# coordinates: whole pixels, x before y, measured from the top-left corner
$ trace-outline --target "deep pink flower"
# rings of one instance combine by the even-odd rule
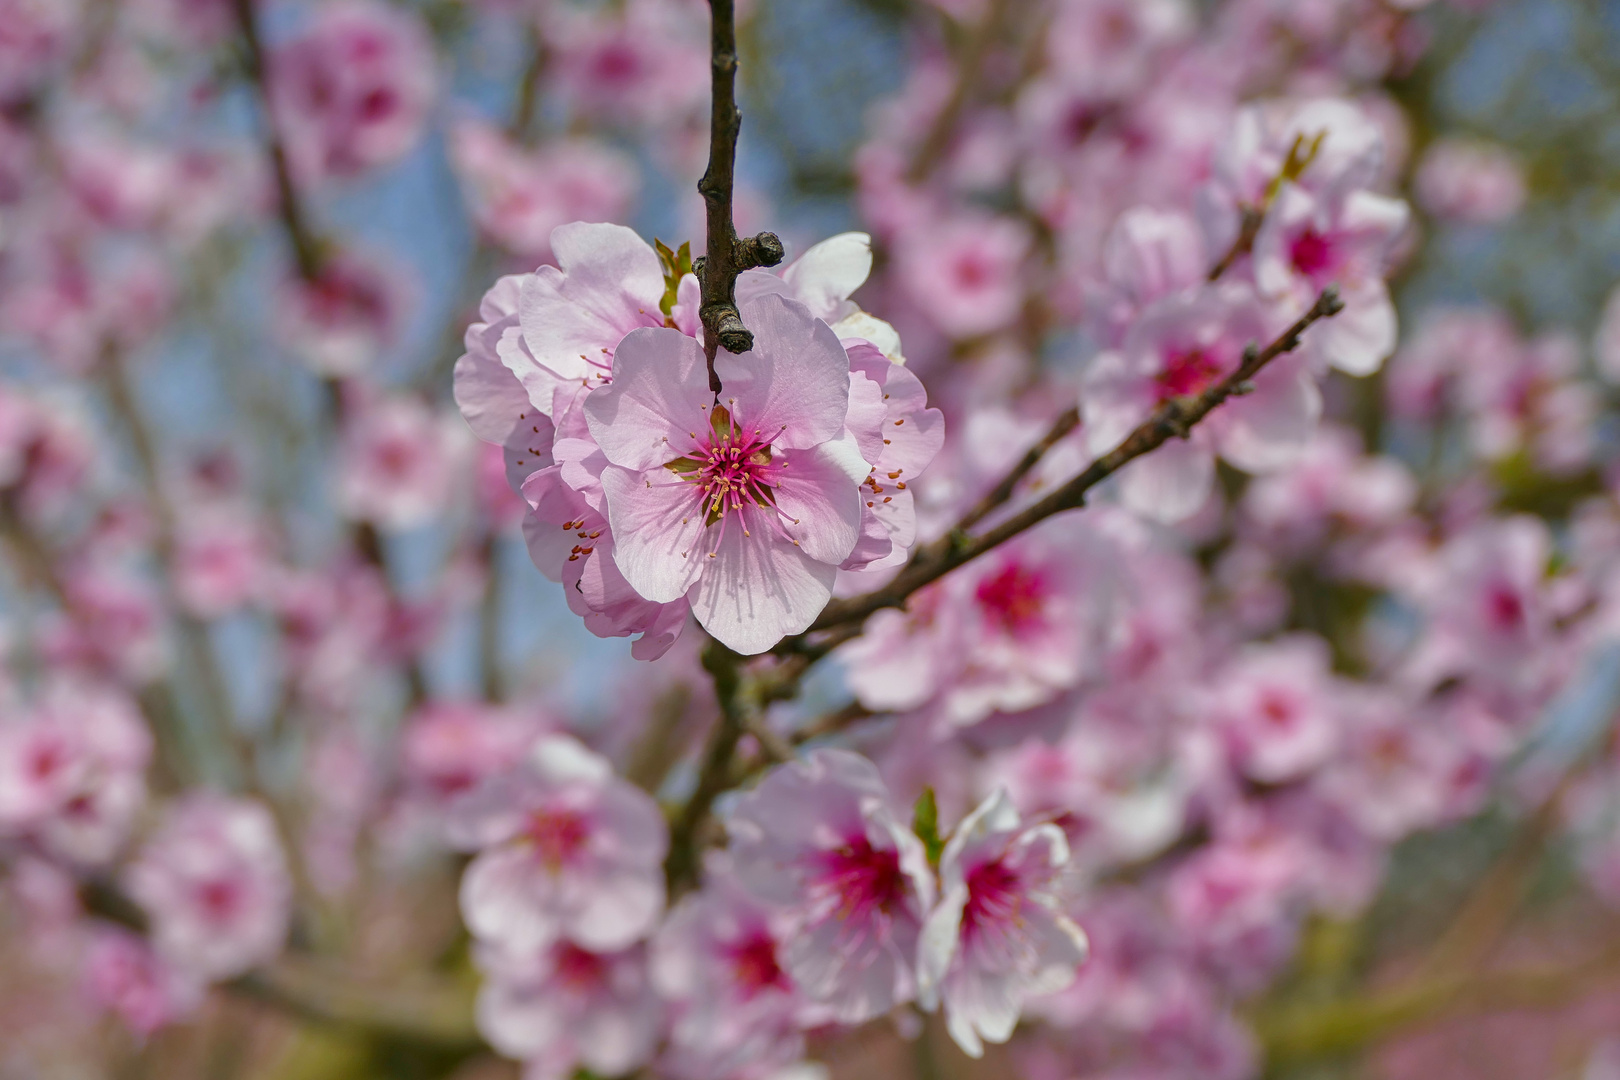
[[[563,939],[597,950],[622,949],[648,934],[664,910],[663,860],[668,843],[666,825],[655,803],[639,789],[614,775],[608,762],[568,736],[550,735],[537,739],[519,768],[494,778],[456,802],[450,824],[452,841],[479,854],[465,872],[461,887],[462,915],[474,935],[507,950],[533,951]]]
[[[1056,992],[1069,985],[1089,951],[1085,934],[1067,918],[1063,910],[1076,883],[1066,878],[1070,852],[1062,831],[1053,824],[1024,824],[1003,790],[996,791],[959,824],[943,851],[939,869],[942,895],[924,926],[920,945],[919,996],[926,1008],[942,1002],[952,1039],[971,1057],[982,1056],[983,1041],[1006,1042],[1017,1023],[1026,998]]]
[[[807,998],[825,1007],[833,1020],[858,1023],[912,999],[916,991],[916,950],[922,922],[933,901],[935,887],[920,843],[889,807],[887,790],[872,763],[847,751],[817,750],[801,761],[778,767],[739,801],[726,822],[738,880],[759,898],[783,912],[785,928],[778,960]]]
[[[282,286],[277,297],[276,334],[318,374],[330,377],[348,377],[362,374],[372,366],[384,348],[392,344],[401,332],[412,290],[399,271],[376,260],[344,252],[325,261],[312,281],[293,274]]]
[[[594,390],[584,405],[591,434],[609,462],[600,478],[615,539],[614,560],[633,589],[647,600],[665,604],[687,596],[699,621],[716,638],[745,655],[764,651],[786,635],[804,631],[829,599],[837,567],[850,555],[859,533],[861,485],[872,470],[845,429],[850,383],[848,356],[829,328],[798,305],[776,296],[762,296],[743,305],[743,318],[755,335],[755,349],[741,358],[722,352],[715,363],[725,388],[718,403],[709,391],[702,348],[691,338],[671,329],[643,329],[626,336],[615,354],[612,383]]]
[[[270,813],[258,802],[196,793],[171,806],[163,825],[124,874],[128,893],[147,911],[154,946],[163,959],[180,970],[206,980],[228,979],[271,959],[281,951],[287,935],[291,890],[284,857]]]

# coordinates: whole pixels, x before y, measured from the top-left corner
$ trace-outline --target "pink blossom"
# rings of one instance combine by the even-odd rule
[[[441,809],[478,789],[483,782],[517,765],[542,728],[539,722],[511,711],[475,703],[437,701],[428,703],[407,719],[401,746],[401,769],[407,784]]]
[[[140,684],[152,680],[167,667],[170,657],[160,618],[160,600],[150,582],[114,566],[92,564],[78,567],[66,582],[67,609],[45,627],[40,648],[48,662]]]
[[[66,58],[75,39],[80,17],[80,4],[74,0],[0,0],[0,26],[7,28],[0,36],[0,99],[10,101],[24,96],[51,73],[58,63]]]
[[[274,113],[295,171],[306,183],[353,176],[402,157],[417,142],[436,90],[435,59],[431,39],[415,16],[375,0],[347,0],[321,8],[304,34],[275,50],[270,59],[270,86]]]
[[[1091,101],[1109,101],[1139,91],[1155,69],[1153,59],[1162,49],[1184,37],[1193,26],[1192,12],[1184,0],[1090,0],[1062,5],[1049,33],[1046,52],[1053,71]]]
[[[591,950],[620,950],[648,934],[664,910],[663,860],[668,843],[665,823],[655,803],[643,792],[614,775],[608,762],[567,736],[549,735],[536,740],[520,767],[496,777],[456,803],[450,836],[459,846],[480,852],[464,874],[460,891],[463,916],[475,936],[509,950],[532,951],[566,939]]]
[[[673,1076],[701,1080],[732,1077],[760,1077],[801,1057],[805,1045],[799,1029],[806,1009],[780,958],[785,942],[783,917],[749,896],[724,869],[712,866],[701,892],[682,901],[664,922],[651,946],[651,977],[660,994],[672,1005],[671,1043],[662,1067]]]
[[[270,562],[270,542],[261,524],[252,519],[250,508],[238,506],[215,506],[189,514],[183,527],[177,530],[173,571],[176,596],[191,613],[205,619],[220,618],[259,597]]]
[[[1100,320],[1107,345],[1117,345],[1138,311],[1152,302],[1200,285],[1208,271],[1210,259],[1196,221],[1189,214],[1137,206],[1121,214],[1109,234],[1103,253],[1106,289],[1100,299]]]
[[[867,233],[852,232],[835,235],[812,246],[780,271],[750,270],[739,276],[736,290],[740,301],[766,293],[779,293],[804,305],[813,317],[828,323],[847,348],[857,342],[865,342],[899,365],[904,363],[899,336],[892,326],[862,310],[850,297],[866,282],[872,267],[871,239]]]
[[[198,792],[170,806],[162,826],[124,873],[128,893],[148,912],[153,945],[163,960],[181,971],[206,980],[228,979],[275,957],[283,947],[288,930],[290,886],[284,857],[270,813],[258,802]]]
[[[559,60],[558,80],[576,109],[586,115],[654,127],[671,124],[702,107],[707,86],[707,40],[700,14],[679,0],[632,0],[618,9],[565,9],[544,20],[548,40]]]
[[[613,382],[592,392],[584,406],[591,434],[609,463],[600,477],[615,538],[614,560],[633,589],[648,600],[666,604],[686,595],[699,622],[719,640],[745,655],[762,652],[786,635],[805,630],[829,599],[837,567],[854,549],[860,522],[859,486],[872,470],[845,429],[850,383],[848,357],[830,329],[798,304],[764,295],[742,305],[743,318],[755,335],[755,348],[745,357],[720,354],[715,367],[726,388],[712,405],[701,346],[673,329],[642,329],[627,335],[615,354]]]
[[[898,277],[910,299],[948,336],[968,339],[1003,329],[1017,317],[1023,302],[1023,262],[1032,242],[1026,227],[1015,219],[962,217],[916,228],[901,238],[895,253]]]
[[[1318,789],[1364,831],[1378,840],[1393,842],[1418,829],[1439,825],[1445,812],[1450,777],[1470,754],[1462,734],[1447,730],[1437,712],[1416,710],[1411,703],[1390,694],[1366,692],[1341,696],[1340,707],[1343,720],[1342,750],[1319,775]]]
[[[871,762],[846,751],[816,750],[800,761],[779,767],[739,800],[726,822],[738,880],[763,901],[782,911],[785,925],[778,961],[808,999],[826,1008],[831,1018],[844,1023],[860,1023],[914,998],[916,952],[922,923],[934,900],[934,885],[921,844],[892,812],[885,786]]]
[[[1301,635],[1271,643],[1251,646],[1213,678],[1206,708],[1209,720],[1221,734],[1237,768],[1250,778],[1268,784],[1297,779],[1325,764],[1339,745],[1339,722],[1331,691],[1325,645],[1317,639]]]
[[[415,398],[398,396],[358,402],[347,418],[342,436],[341,469],[337,479],[337,496],[343,511],[353,518],[370,521],[385,529],[406,529],[425,523],[442,507],[451,494],[466,447],[460,426]]]
[[[96,864],[110,860],[122,845],[146,797],[144,773],[152,753],[152,737],[132,703],[118,692],[86,684],[61,681],[49,685],[31,711],[0,725],[0,832],[30,836],[47,852],[77,863]]]
[[[394,343],[402,329],[412,289],[398,271],[372,258],[363,258],[346,251],[324,261],[311,281],[295,274],[284,282],[277,297],[276,331],[286,345],[318,374],[329,377],[353,377],[370,369],[386,347]]]
[[[98,926],[86,947],[83,978],[86,992],[93,1002],[116,1013],[129,1029],[142,1039],[171,1023],[189,1016],[201,1002],[203,988],[197,981],[167,964],[142,938],[119,928]]]
[[[1060,991],[1073,980],[1089,949],[1085,934],[1062,913],[1074,884],[1065,878],[1070,853],[1064,835],[1054,824],[1023,824],[1004,791],[998,790],[961,822],[946,845],[940,863],[941,896],[923,928],[919,964],[919,996],[926,1008],[942,1002],[952,1039],[971,1057],[982,1056],[983,1041],[1006,1042],[1017,1024],[1025,998]]]
[[[1522,167],[1508,150],[1492,144],[1458,139],[1441,139],[1430,145],[1424,153],[1415,178],[1417,197],[1424,209],[1438,217],[1470,223],[1496,223],[1516,215],[1528,195]]]
[[[1082,430],[1090,453],[1100,456],[1116,446],[1164,401],[1204,392],[1240,366],[1244,348],[1264,337],[1264,316],[1251,294],[1241,287],[1217,286],[1171,295],[1145,308],[1126,334],[1120,348],[1097,355],[1085,376],[1081,394]],[[1321,410],[1321,397],[1307,368],[1295,357],[1284,357],[1270,364],[1254,380],[1255,392],[1230,401],[1194,429],[1191,439],[1170,443],[1127,467],[1120,478],[1122,500],[1131,510],[1161,521],[1178,521],[1191,515],[1203,505],[1211,489],[1215,453],[1250,471],[1269,471],[1290,463],[1305,449]]]
[[[1338,315],[1311,328],[1305,337],[1310,353],[1324,363],[1353,375],[1371,374],[1395,350],[1396,316],[1383,278],[1392,248],[1407,226],[1409,211],[1405,203],[1356,189],[1338,198],[1315,194],[1301,184],[1284,182],[1254,240],[1253,275],[1261,294],[1274,300],[1286,299],[1301,311],[1324,286],[1337,284],[1346,308]]]
[[[658,1040],[662,1007],[647,978],[644,950],[640,946],[613,952],[590,951],[565,940],[527,949],[480,949],[477,957],[487,976],[477,1001],[478,1028],[500,1054],[527,1061],[523,1080],[568,1080],[580,1067],[602,1077],[627,1075],[649,1060]]]
[[[460,121],[451,134],[451,158],[466,188],[478,228],[504,249],[529,258],[549,257],[551,230],[568,222],[612,220],[624,217],[637,188],[637,175],[633,160],[597,140],[581,137],[563,139],[529,150],[512,143],[497,128],[476,119]]]

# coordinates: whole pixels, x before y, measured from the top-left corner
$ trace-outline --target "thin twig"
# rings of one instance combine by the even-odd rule
[[[737,236],[733,219],[735,161],[742,116],[736,104],[737,41],[733,0],[710,0],[712,101],[709,162],[697,188],[706,202],[707,254],[694,269],[701,285],[700,317],[704,327],[710,389],[718,395],[722,387],[713,363],[720,346],[735,355],[750,351],[754,342],[743,322],[736,306],[735,284],[738,273],[751,268],[778,265],[785,254],[780,238],[769,232],[745,239]]]
[[[1344,307],[1335,287],[1325,288],[1310,309],[1266,348],[1248,350],[1236,371],[1198,395],[1167,400],[1111,452],[1092,462],[1084,471],[1035,503],[978,536],[969,535],[960,525],[939,539],[918,549],[906,566],[887,586],[863,595],[830,603],[807,633],[845,629],[884,607],[902,607],[912,593],[1056,514],[1083,506],[1087,492],[1134,460],[1154,450],[1173,437],[1186,437],[1192,428],[1230,397],[1247,391],[1249,382],[1272,360],[1297,348],[1302,334],[1317,321],[1336,315]],[[806,651],[802,634],[779,645],[778,652],[799,653]]]
[[[956,527],[962,530],[969,529],[987,517],[1012,497],[1018,485],[1039,463],[1049,450],[1079,426],[1080,420],[1078,405],[1068,409],[1057,417],[1047,432],[993,488],[961,518]]]
[[[746,725],[740,675],[741,658],[718,642],[712,640],[703,652],[703,665],[713,679],[720,708],[720,715],[705,748],[697,783],[671,828],[671,843],[665,867],[671,899],[695,883],[701,874],[701,847],[698,834],[707,820],[714,800],[731,785],[733,757]]]
[[[299,275],[308,281],[318,277],[322,260],[322,245],[310,228],[293,180],[289,159],[276,123],[265,54],[254,8],[256,0],[233,0],[235,16],[246,47],[246,64],[248,73],[257,89],[265,125],[267,146],[280,203],[280,214],[293,251]]]

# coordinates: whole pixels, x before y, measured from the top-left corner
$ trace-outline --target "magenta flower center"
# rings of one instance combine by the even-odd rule
[[[195,897],[197,905],[205,919],[211,923],[222,924],[231,920],[237,913],[240,907],[242,895],[237,883],[229,879],[220,878],[206,881],[197,886]]]
[[[842,848],[823,854],[822,890],[838,899],[837,915],[842,919],[864,919],[876,914],[889,914],[904,895],[905,883],[897,850],[876,850],[865,836],[851,838]]]
[[[1290,257],[1296,269],[1301,275],[1314,280],[1331,272],[1336,262],[1333,242],[1313,228],[1308,228],[1293,238],[1290,248]]]
[[[1525,620],[1524,603],[1513,589],[1499,586],[1491,590],[1487,599],[1487,614],[1492,625],[1496,630],[1511,632],[1521,628]]]
[[[776,507],[775,489],[788,465],[787,459],[772,452],[772,443],[781,430],[767,436],[758,429],[750,429],[735,416],[736,399],[731,400],[732,411],[716,404],[705,433],[691,433],[699,445],[686,455],[668,463],[664,466],[681,477],[676,483],[691,485],[693,502],[692,515],[702,514],[706,527],[720,525],[708,557],[713,558],[733,521],[746,537],[752,537],[752,526],[762,521],[794,544],[798,543],[786,534],[785,524],[799,524],[799,519],[790,517]]]
[[[1200,393],[1215,381],[1221,374],[1221,363],[1202,348],[1193,348],[1188,350],[1170,353],[1165,359],[1164,369],[1156,378],[1156,396],[1160,402],[1175,397]]]
[[[787,988],[787,979],[777,960],[775,943],[767,933],[757,932],[731,947],[729,957],[735,981],[749,998],[767,990]]]
[[[961,934],[965,942],[969,942],[993,927],[1006,927],[1017,922],[1023,899],[1018,876],[1000,859],[979,864],[966,875],[968,899],[964,909]]]
[[[569,987],[577,989],[589,989],[601,983],[605,972],[605,964],[600,956],[582,949],[568,942],[563,942],[556,947],[553,958],[555,976],[558,981]]]
[[[568,863],[584,846],[590,833],[582,816],[572,810],[551,810],[541,809],[531,814],[523,837],[532,845],[537,856],[551,868],[559,868]]]
[[[975,592],[975,597],[987,620],[1004,632],[1015,636],[1039,625],[1044,614],[1046,597],[1050,591],[1048,580],[1040,571],[1011,562],[995,574],[980,581]]]

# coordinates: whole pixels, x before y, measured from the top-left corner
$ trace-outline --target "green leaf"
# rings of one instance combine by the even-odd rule
[[[660,308],[667,321],[671,319],[673,308],[677,300],[680,280],[687,274],[692,272],[692,267],[689,242],[683,242],[679,249],[674,250],[655,237],[654,246],[662,268],[666,286],[664,293],[660,301]]]
[[[944,845],[944,839],[939,835],[937,800],[932,786],[924,788],[914,806],[913,823],[913,831],[923,843],[930,866],[937,868]]]

